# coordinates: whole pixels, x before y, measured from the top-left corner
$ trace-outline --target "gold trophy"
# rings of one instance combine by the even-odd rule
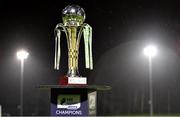
[[[82,33],[84,38],[85,56],[85,67],[92,70],[93,68],[92,48],[92,30],[91,26],[86,23],[84,23],[85,19],[85,13],[84,9],[77,5],[69,5],[63,9],[62,12],[62,17],[63,23],[60,23],[56,25],[55,30],[55,56],[54,69],[58,70],[60,65],[61,51],[60,44],[61,38],[61,32],[64,32],[66,36],[67,41],[68,53],[68,71],[66,76],[68,81],[67,85],[68,84],[87,84],[87,79],[84,77],[80,77],[80,75],[78,71],[78,63],[79,47],[81,39]]]

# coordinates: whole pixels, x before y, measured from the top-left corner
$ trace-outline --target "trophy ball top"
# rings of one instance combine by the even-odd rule
[[[83,23],[85,19],[85,12],[83,8],[82,8],[78,5],[69,5],[65,7],[62,11],[62,19],[65,26],[80,26],[82,23],[83,25]]]

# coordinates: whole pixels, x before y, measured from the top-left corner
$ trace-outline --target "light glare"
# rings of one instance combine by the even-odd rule
[[[157,50],[156,46],[150,45],[146,47],[145,46],[143,53],[144,51],[144,55],[149,57],[153,57],[157,55]]]
[[[17,57],[19,60],[23,60],[28,58],[29,54],[28,52],[24,50],[21,50],[17,52]]]

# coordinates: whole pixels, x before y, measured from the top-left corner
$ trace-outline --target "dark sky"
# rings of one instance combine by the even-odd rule
[[[139,113],[140,111],[139,106],[132,101],[135,97],[140,100],[140,98],[134,95],[141,96],[144,88],[147,81],[141,80],[146,77],[147,71],[145,71],[147,64],[144,59],[140,58],[136,61],[141,53],[141,47],[145,46],[148,42],[156,43],[161,49],[161,53],[155,68],[155,76],[159,78],[154,87],[163,94],[157,93],[161,96],[154,96],[161,98],[156,100],[158,102],[156,106],[157,113],[167,113],[166,105],[162,105],[168,101],[162,97],[167,97],[167,90],[169,89],[173,92],[171,97],[175,100],[172,104],[170,113],[175,113],[180,112],[180,105],[176,105],[180,96],[178,83],[180,82],[178,73],[180,62],[179,64],[180,44],[179,34],[180,28],[180,4],[179,0],[128,0],[112,0],[108,1],[92,0],[74,0],[42,1],[43,2],[35,1],[3,1],[1,0],[0,5],[0,93],[0,103],[3,108],[3,113],[9,113],[13,115],[17,115],[19,111],[17,107],[19,103],[20,67],[20,63],[16,58],[16,51],[24,47],[31,54],[25,63],[25,75],[24,85],[25,95],[24,100],[26,105],[25,108],[25,114],[30,115],[33,113],[43,113],[43,109],[38,109],[39,105],[44,104],[42,94],[36,87],[41,84],[57,84],[59,75],[67,72],[67,65],[66,50],[63,45],[62,66],[58,72],[53,69],[54,51],[54,28],[58,23],[62,22],[61,17],[61,11],[66,5],[77,4],[84,8],[86,15],[86,22],[92,26],[93,30],[93,47],[94,67],[94,71],[85,70],[83,60],[83,50],[80,54],[80,71],[83,76],[87,76],[90,84],[104,84],[112,86],[113,88],[111,92],[107,94],[101,94],[105,97],[98,103],[104,104],[104,108],[101,108],[99,113],[113,115],[133,113]],[[148,112],[147,99],[145,99],[145,106],[144,112]],[[107,98],[112,104],[108,107]],[[148,96],[146,87],[144,96]],[[63,42],[63,44],[66,44],[65,38]],[[133,98],[127,100],[128,96]],[[134,107],[129,107],[128,105],[132,105]],[[166,76],[166,80],[162,79]],[[163,83],[166,85],[158,85]],[[135,86],[139,86],[137,90]],[[38,103],[39,99],[42,101]],[[167,88],[171,86],[173,88]],[[171,76],[172,80],[169,79]]]

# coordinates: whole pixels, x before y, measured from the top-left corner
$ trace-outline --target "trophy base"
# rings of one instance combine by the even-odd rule
[[[65,75],[63,77],[62,75],[59,79],[59,85],[87,85],[87,78],[85,77],[69,77]]]

